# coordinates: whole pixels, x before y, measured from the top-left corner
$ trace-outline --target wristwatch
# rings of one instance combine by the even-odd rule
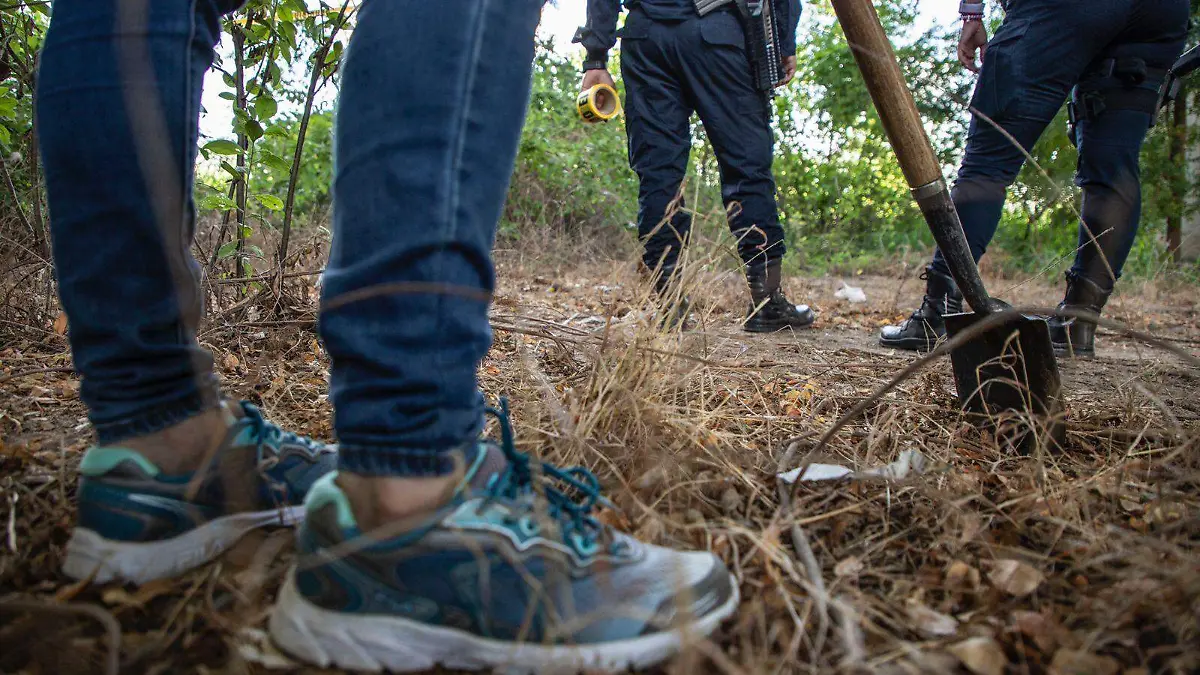
[[[585,72],[593,70],[607,70],[607,64],[606,60],[590,59],[583,62],[582,69]]]

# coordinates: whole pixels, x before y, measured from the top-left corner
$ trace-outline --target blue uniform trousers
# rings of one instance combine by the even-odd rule
[[[737,239],[740,257],[749,267],[760,268],[784,255],[784,243],[775,200],[775,185],[771,171],[773,140],[767,96],[753,87],[741,21],[733,11],[719,11],[702,18],[697,16],[681,21],[654,21],[640,9],[631,10],[622,33],[622,73],[627,89],[626,114],[630,164],[640,179],[638,228],[645,247],[643,259],[648,268],[673,268],[691,226],[691,215],[685,212],[680,187],[687,170],[691,141],[689,119],[696,111],[711,141],[719,166],[723,199],[729,214],[729,225]]]
[[[1141,59],[1149,69],[1167,69],[1183,51],[1189,11],[1187,0],[1008,0],[1005,22],[990,41],[971,103],[973,115],[965,154],[952,194],[975,260],[979,261],[996,231],[1004,203],[1006,188],[1014,182],[1030,150],[1064,104],[1074,86],[1095,77],[1096,70],[1108,59]],[[1141,207],[1139,153],[1153,118],[1148,112],[1128,109],[1111,109],[1079,124],[1076,139],[1079,156],[1076,184],[1083,189],[1079,246],[1072,272],[1110,290],[1121,272],[1137,233]],[[950,273],[939,250],[932,261],[935,271]]]

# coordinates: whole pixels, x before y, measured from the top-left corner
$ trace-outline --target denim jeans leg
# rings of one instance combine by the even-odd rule
[[[344,61],[336,133],[334,199],[334,239],[324,280],[320,332],[332,359],[331,389],[341,469],[363,475],[423,476],[444,474],[453,469],[449,451],[475,441],[482,428],[483,411],[476,370],[492,341],[487,311],[495,280],[490,251],[512,171],[529,96],[535,32],[543,0],[365,0]]]
[[[219,395],[210,355],[198,346],[194,332],[204,306],[198,282],[200,271],[189,250],[195,221],[191,195],[202,81],[220,34],[220,13],[238,4],[229,0],[56,0],[41,60],[36,100],[40,145],[44,162],[52,237],[60,297],[69,320],[69,335],[76,367],[82,377],[81,395],[101,444],[162,429],[217,404]]]

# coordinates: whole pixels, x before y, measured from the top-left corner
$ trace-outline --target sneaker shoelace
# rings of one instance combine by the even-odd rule
[[[242,421],[250,430],[256,446],[259,469],[265,470],[274,466],[280,459],[278,449],[284,445],[298,446],[304,448],[313,458],[323,449],[323,444],[301,435],[283,429],[265,419],[260,409],[248,402],[241,400],[240,405],[244,414]]]
[[[602,539],[614,540],[607,527],[598,521],[592,514],[597,505],[611,506],[611,502],[603,497],[599,480],[592,472],[580,465],[564,469],[547,462],[535,462],[531,456],[516,449],[507,399],[502,397],[499,408],[488,408],[487,412],[498,419],[501,435],[499,446],[508,461],[507,468],[490,478],[487,489],[488,496],[480,506],[480,510],[496,498],[513,502],[534,492],[544,495],[547,505],[546,511],[551,520],[559,525],[564,543],[573,548],[581,558],[589,558],[597,553]],[[528,535],[536,535],[540,528],[533,512],[533,502],[527,500],[528,512],[519,517],[513,516],[510,520]],[[613,541],[614,549],[620,547]]]

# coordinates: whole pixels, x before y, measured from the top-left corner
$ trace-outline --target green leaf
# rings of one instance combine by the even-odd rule
[[[239,145],[231,141],[222,139],[218,139],[210,142],[205,145],[203,149],[208,152],[214,153],[219,155],[232,156],[240,155],[242,151]]]
[[[5,93],[5,95],[0,98],[0,118],[8,119],[12,119],[14,115],[17,103],[17,100],[9,93]]]
[[[253,196],[266,208],[273,211],[281,211],[284,207],[284,202],[277,197],[267,194],[257,194]]]
[[[236,209],[237,205],[235,201],[221,194],[210,194],[201,198],[198,203],[199,208],[203,210],[226,211],[231,211]]]
[[[248,138],[253,142],[261,138],[264,134],[264,128],[257,120],[250,120],[245,123],[245,132]]]
[[[237,250],[237,241],[235,240],[224,243],[218,250],[217,257],[220,260],[228,259],[233,256]]]
[[[258,120],[263,121],[271,119],[278,111],[278,102],[268,94],[264,94],[255,100],[255,112]]]
[[[295,45],[296,43],[297,32],[295,24],[290,21],[279,25],[279,32],[289,45]]]
[[[219,98],[229,101],[236,101],[236,95],[231,92],[222,92],[218,94]]]
[[[230,164],[229,162],[223,161],[221,164],[221,168],[231,175],[234,180],[241,180],[243,177],[244,169],[240,169]]]
[[[344,49],[342,42],[338,41],[333,46],[326,58],[323,67],[327,68],[339,62]]]
[[[290,173],[292,164],[269,151],[264,149],[260,151],[259,159],[266,167],[285,173]],[[271,135],[270,129],[266,134]]]

